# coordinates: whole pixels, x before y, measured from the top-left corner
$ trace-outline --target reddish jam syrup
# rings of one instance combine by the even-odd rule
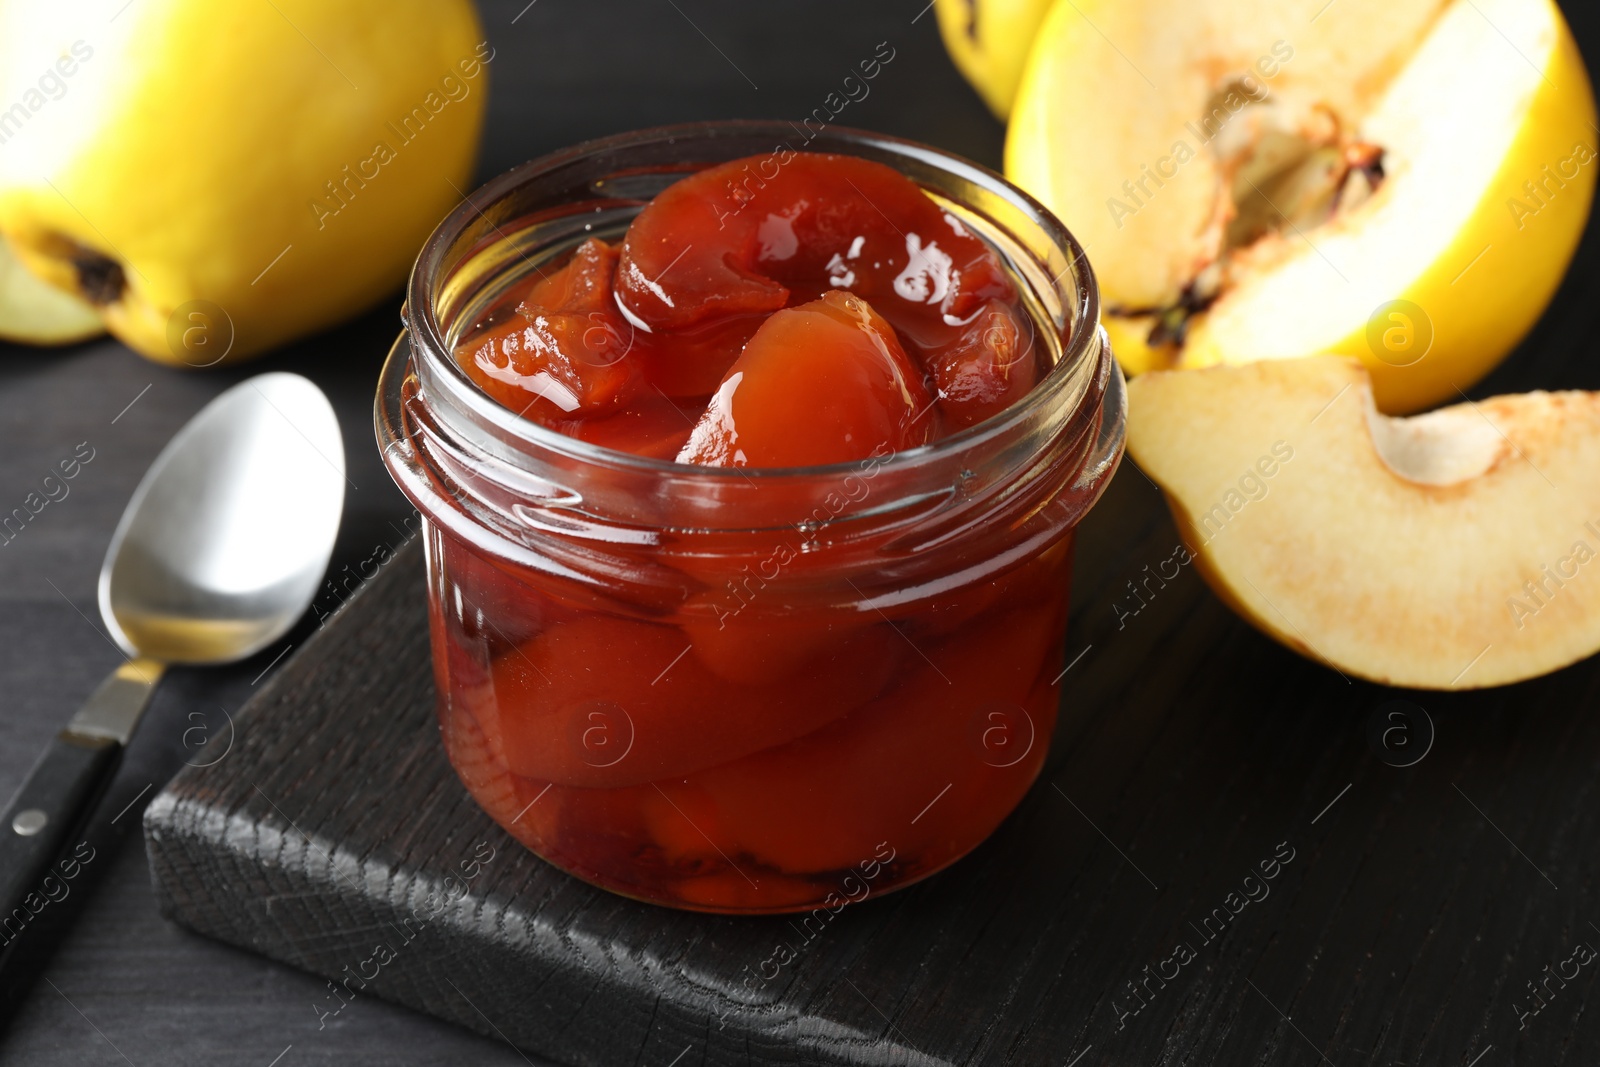
[[[982,566],[984,534],[973,533],[949,571],[982,577],[933,584],[889,607],[868,607],[807,550],[805,531],[752,533],[747,547],[678,574],[685,595],[642,603],[623,575],[612,598],[487,555],[434,526],[432,607],[443,733],[451,761],[480,805],[536,853],[595,884],[642,899],[708,911],[759,912],[825,907],[905,884],[945,866],[980,843],[1014,807],[1039,772],[1055,722],[1072,533],[1046,537],[1004,568]],[[499,404],[564,434],[622,451],[689,464],[759,468],[852,464],[867,482],[888,454],[935,442],[998,413],[1027,393],[1048,369],[1031,343],[1031,321],[996,253],[897,171],[854,157],[799,153],[759,188],[738,185],[745,159],[706,169],[671,186],[641,211],[618,246],[593,238],[524,283],[455,346],[460,367]]]
[[[801,153],[745,199],[729,200],[728,187],[748,161],[738,160],[700,172],[668,188],[638,215],[618,249],[596,238],[579,246],[565,265],[528,285],[511,312],[492,317],[458,344],[457,359],[469,375],[500,403],[564,433],[619,450],[716,466],[788,467],[832,464],[931,442],[997,413],[1024,395],[1041,374],[1018,296],[994,252],[906,178],[888,167],[852,157]]]

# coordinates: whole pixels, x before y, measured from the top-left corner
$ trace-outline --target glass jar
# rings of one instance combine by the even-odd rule
[[[994,173],[935,149],[871,133],[832,128],[809,137],[789,124],[726,122],[649,130],[593,141],[521,166],[491,181],[444,219],[421,253],[408,286],[406,330],[388,357],[376,401],[377,435],[392,476],[424,516],[432,646],[443,740],[452,765],[482,808],[535,853],[573,875],[623,895],[685,909],[750,914],[832,908],[925,878],[980,844],[1018,803],[1041,769],[1057,715],[1074,527],[1101,493],[1121,457],[1125,407],[1122,379],[1098,324],[1098,291],[1079,245],[1044,207]],[[897,168],[999,253],[1017,285],[1049,370],[1030,394],[1004,413],[931,445],[848,464],[800,469],[730,469],[685,465],[613,451],[554,432],[491,401],[451,358],[454,341],[530,273],[594,235],[616,240],[650,197],[693,170],[749,155],[780,167],[790,149],[852,154]]]

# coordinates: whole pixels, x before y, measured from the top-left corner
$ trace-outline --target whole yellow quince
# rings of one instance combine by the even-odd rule
[[[955,65],[997,117],[1004,121],[1009,115],[1025,62],[1040,25],[1051,6],[1052,0],[935,0],[934,6],[942,39]]]
[[[467,192],[487,95],[489,49],[470,0],[227,0],[117,0],[73,5],[0,0],[0,233],[32,273],[93,303],[118,338],[157,362],[197,366],[241,359],[349,317],[396,289],[433,225]]]

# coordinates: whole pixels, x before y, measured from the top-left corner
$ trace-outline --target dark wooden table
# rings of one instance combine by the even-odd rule
[[[1247,871],[1221,870],[1215,856],[1293,838],[1306,873],[1298,891],[1326,899],[1322,929],[1243,928],[1200,966],[1192,1011],[1220,1013],[1140,1042],[1150,1062],[1185,1063],[1184,1032],[1225,1032],[1259,1064],[1367,1063],[1377,1049],[1425,1048],[1429,1062],[1495,1067],[1521,1061],[1507,1001],[1581,939],[1600,945],[1593,779],[1600,741],[1582,713],[1598,701],[1591,667],[1492,698],[1467,696],[1432,704],[1440,737],[1416,768],[1388,766],[1366,738],[1370,713],[1395,694],[1342,682],[1235,623],[1191,576],[1121,634],[1105,607],[1127,577],[1110,559],[1162,559],[1173,535],[1142,478],[1128,469],[1084,530],[1078,596],[1071,650],[1093,645],[1076,671],[1079,706],[1119,710],[1123,717],[1064,719],[1063,735],[1086,753],[1065,763],[1084,820],[1062,845],[1063,862],[1084,862],[1084,924],[1126,930],[1129,937],[1085,939],[1078,957],[1060,961],[1062,996],[1037,1009],[1083,1015],[1083,1041],[1050,1057],[1063,1065],[1091,1040],[1102,1045],[1084,1063],[1106,1062],[1107,1004],[1167,948],[1138,894],[1176,894],[1199,913]],[[397,327],[398,296],[357,321],[239,370],[194,375],[157,368],[108,340],[53,354],[0,347],[0,512],[18,504],[58,462],[85,441],[95,454],[69,490],[0,550],[0,795],[13,789],[44,742],[119,658],[98,624],[94,577],[114,524],[137,480],[171,433],[209,398],[243,376],[265,369],[300,370],[327,388],[343,418],[352,484],[334,572],[400,544],[409,511],[379,465],[369,426],[373,378]],[[235,668],[172,674],[96,819],[101,852],[76,890],[85,910],[0,1045],[0,1063],[84,1065],[517,1064],[525,1059],[506,1045],[368,998],[319,1030],[322,981],[182,931],[158,917],[137,826],[143,805],[272,668],[281,646]],[[818,105],[859,60],[887,40],[896,58],[839,121],[914,137],[998,166],[1003,133],[947,63],[923,0],[784,2],[483,0],[494,89],[481,176],[583,138],[650,124],[713,117],[799,117]],[[1537,387],[1600,388],[1596,344],[1600,253],[1593,227],[1552,313],[1518,355],[1475,395]],[[1539,1063],[1600,1061],[1592,967],[1537,1019]],[[1213,711],[1171,736],[1165,710],[1199,687]],[[1590,58],[1600,51],[1600,9],[1564,3]],[[1213,972],[1257,975],[1269,988],[1208,1001]],[[1338,839],[1363,857],[1356,870],[1318,868],[1321,841]],[[1219,679],[1199,662],[1219,645],[1251,671]],[[1397,887],[1431,886],[1421,910],[1396,909]],[[1275,752],[1325,748],[1316,766],[1281,766]],[[1122,668],[1131,658],[1151,665],[1137,678]]]

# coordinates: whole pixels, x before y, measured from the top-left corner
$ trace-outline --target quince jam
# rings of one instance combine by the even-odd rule
[[[457,345],[457,359],[468,375],[501,404],[564,433],[618,450],[712,466],[789,467],[841,463],[927,444],[997,414],[1031,389],[1040,373],[1026,315],[995,253],[905,177],[881,164],[842,155],[801,154],[730,207],[728,187],[751,161],[738,160],[700,172],[666,189],[636,217],[619,247],[594,238],[579,245],[566,264],[527,285],[510,309],[492,317]]]
[[[854,157],[797,153],[762,182],[748,181],[750,159],[713,166],[676,182],[641,209],[619,242],[591,238],[533,270],[455,343],[453,358],[478,387],[504,407],[565,436],[682,468],[734,468],[767,501],[791,490],[771,479],[777,469],[831,467],[805,521],[782,527],[754,520],[705,549],[690,547],[695,521],[577,546],[557,535],[525,554],[498,553],[430,523],[431,595],[442,730],[451,760],[477,801],[510,832],[555,865],[618,893],[678,907],[735,913],[834,908],[929,875],[978,845],[1014,807],[1039,773],[1056,717],[1073,521],[1057,499],[998,491],[954,530],[877,536],[833,534],[847,512],[937,505],[957,491],[946,484],[908,504],[889,473],[895,454],[932,445],[1008,410],[1049,373],[1052,347],[1034,343],[1034,324],[997,252],[895,169]]]

